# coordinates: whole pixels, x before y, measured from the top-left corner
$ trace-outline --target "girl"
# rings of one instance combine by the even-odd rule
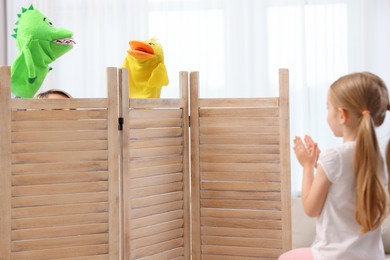
[[[389,104],[388,91],[383,81],[377,76],[371,73],[365,72],[350,74],[342,77],[332,84],[328,92],[327,103],[328,112],[327,121],[331,129],[336,137],[343,137],[343,145],[320,153],[318,146],[308,135],[303,140],[297,136],[294,141],[294,152],[303,169],[302,194],[302,201],[305,212],[311,217],[317,217],[316,232],[316,239],[312,247],[297,249],[287,252],[280,256],[279,260],[293,259],[298,260],[320,259],[329,260],[377,260],[385,258],[380,229],[381,224],[387,213],[388,195],[384,163],[382,159],[375,131],[375,127],[383,123]]]

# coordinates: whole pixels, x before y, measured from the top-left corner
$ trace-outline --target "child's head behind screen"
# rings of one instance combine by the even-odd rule
[[[50,90],[40,93],[36,96],[36,98],[41,99],[47,98],[48,99],[57,99],[72,98],[72,96],[66,92],[61,90],[55,89],[50,89]]]

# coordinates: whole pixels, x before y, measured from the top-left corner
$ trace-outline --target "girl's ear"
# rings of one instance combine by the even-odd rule
[[[348,113],[345,109],[339,108],[337,109],[338,113],[338,120],[340,124],[345,124],[347,121],[348,117]]]

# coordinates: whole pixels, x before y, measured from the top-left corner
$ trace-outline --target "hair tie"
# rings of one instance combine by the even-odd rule
[[[369,110],[363,110],[362,113],[363,116],[368,114],[369,116],[370,112]]]

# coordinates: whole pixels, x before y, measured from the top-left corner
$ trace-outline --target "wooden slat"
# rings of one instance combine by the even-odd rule
[[[280,175],[274,172],[270,173],[271,172],[242,172],[244,171],[236,172],[211,172],[203,171],[202,170],[201,175],[202,180],[210,180],[233,181],[244,181],[263,182],[267,181],[266,182],[270,181],[275,182],[280,182]]]
[[[155,186],[149,187],[144,187],[135,189],[131,189],[133,190],[131,197],[133,198],[137,198],[162,194],[179,191],[183,190],[183,183],[181,182],[174,182],[176,183],[172,183]]]
[[[12,142],[18,143],[21,142],[36,142],[59,141],[71,141],[94,140],[107,140],[107,130],[87,130],[85,131],[52,131],[30,132],[12,132]]]
[[[108,191],[108,183],[104,181],[94,182],[85,183],[87,182],[77,183],[53,184],[37,185],[21,186],[17,186],[12,188],[12,196],[16,197],[21,196],[47,195],[54,194],[68,194],[72,193],[95,192]]]
[[[281,240],[277,240],[253,238],[230,237],[226,237],[206,236],[202,236],[202,245],[210,245],[233,246],[245,247],[262,248],[282,248],[282,242]]]
[[[136,139],[138,140],[131,139],[130,141],[130,145],[132,150],[137,150],[140,148],[151,148],[169,146],[173,146],[182,145],[183,141],[182,137],[174,137],[172,138],[158,138],[150,139],[152,138],[144,139]]]
[[[132,255],[132,259],[136,259],[161,253],[163,253],[170,250],[181,247],[184,245],[183,238],[177,238],[171,240],[162,242],[157,244],[133,250]]]
[[[171,211],[163,213],[156,215],[146,217],[139,219],[132,220],[131,224],[132,232],[136,232],[136,229],[138,229],[154,225],[163,224],[161,223],[170,222],[176,220],[182,220],[183,218],[183,210],[174,210],[176,211]]]
[[[107,119],[107,109],[92,110],[88,109],[78,110],[68,110],[64,109],[58,110],[54,110],[36,110],[16,111],[12,112],[12,121],[41,121],[62,120],[60,121],[66,120],[76,120],[89,119],[87,120],[96,119]]]
[[[212,99],[214,98],[210,98],[208,99],[200,99],[198,103],[200,108],[201,107],[220,107],[224,108],[239,107],[243,108],[247,107],[251,108],[252,107],[274,107],[279,105],[279,99],[277,98],[222,98],[218,98]],[[190,85],[193,86],[194,84]]]
[[[226,200],[218,199],[220,200],[215,199],[211,200],[212,199],[202,199],[201,202],[201,206],[207,208],[216,208],[237,209],[241,209],[260,210],[264,209],[265,210],[281,210],[280,201],[269,201],[263,200],[265,201],[258,200],[260,201],[252,200]]]
[[[161,185],[169,183],[181,182],[183,179],[183,175],[180,171],[179,173],[168,174],[156,176],[142,178],[138,178],[133,180],[130,185],[130,188],[135,188],[146,187],[150,186]]]
[[[257,183],[251,182],[220,182],[216,181],[210,182],[202,181],[201,184],[201,189],[204,190],[208,190],[229,191],[280,191],[280,183],[276,182],[255,182]]]
[[[278,191],[265,192],[251,191],[226,191],[222,192],[219,190],[202,190],[201,193],[201,199],[205,199],[228,200],[265,200],[280,201],[280,192]]]
[[[48,99],[12,99],[10,103],[11,108],[20,110],[27,109],[60,109],[93,108],[107,108],[107,100],[99,98],[74,98],[70,99],[62,99],[58,100]]]
[[[255,120],[256,117],[278,117],[279,115],[279,106],[271,107],[259,108],[257,104],[254,108],[240,108],[234,107],[230,108],[208,109],[201,109],[200,108],[199,113],[201,117],[214,117],[212,118],[219,117],[255,117],[251,120]]]
[[[277,126],[247,126],[249,125],[233,127],[227,127],[226,125],[222,125],[220,126],[203,126],[200,130],[200,134],[204,136],[205,135],[231,135],[233,134],[237,135],[258,134],[279,134],[280,130],[281,129]]]
[[[100,254],[98,255],[86,256],[76,257],[72,257],[71,260],[106,260],[109,259],[109,255],[107,254]],[[69,258],[58,258],[60,259],[56,259],[59,260],[70,260]]]
[[[273,258],[261,258],[254,256],[256,257],[250,257],[236,256],[218,255],[213,255],[203,254],[202,257],[203,260],[269,260]]]
[[[183,256],[184,253],[185,255],[184,249],[181,247],[165,251],[157,254],[151,255],[141,258],[137,258],[137,260],[159,260],[164,259],[177,260],[181,260],[188,259]]]
[[[107,129],[107,120],[70,120],[66,121],[60,120],[54,120],[50,121],[17,121],[12,123],[12,132],[20,132],[43,131],[51,131],[86,130],[96,130]]]
[[[0,228],[1,232],[0,239],[0,256],[4,259],[11,259],[10,249],[11,243],[10,239],[11,235],[11,161],[11,118],[10,99],[11,95],[10,91],[11,87],[10,78],[10,67],[2,67],[0,69],[0,116],[1,120],[0,129],[0,164],[1,168],[0,181],[0,210],[1,214],[0,221]]]
[[[12,230],[23,229],[40,228],[44,227],[61,226],[68,226],[85,224],[102,223],[108,223],[108,212],[103,212],[97,213],[95,212],[83,214],[77,212],[76,214],[72,215],[53,216],[45,217],[38,217],[15,219],[12,220]]]
[[[262,162],[279,163],[280,159],[279,155],[273,154],[240,154],[226,155],[228,154],[220,155],[214,155],[210,154],[210,155],[202,153],[199,158],[204,162],[215,162],[222,163],[226,162],[237,163],[257,163]]]
[[[131,242],[133,238],[133,233],[134,224],[130,216],[132,204],[131,198],[133,193],[132,189],[128,188],[131,176],[130,172],[131,168],[129,161],[129,154],[130,148],[129,144],[130,136],[130,123],[128,119],[130,116],[130,105],[128,81],[129,76],[127,69],[120,69],[119,74],[120,78],[118,88],[119,86],[119,96],[121,97],[119,109],[119,116],[123,119],[122,144],[120,150],[121,159],[120,164],[122,170],[120,177],[122,180],[120,187],[122,195],[121,205],[122,211],[120,214],[121,227],[120,239],[121,255],[122,259],[130,258],[132,246]],[[138,131],[134,131],[134,135],[139,136],[142,136],[143,128]]]
[[[184,226],[184,220],[182,219],[177,219],[172,221],[160,223],[155,225],[149,226],[144,227],[132,230],[132,237],[133,239],[142,238],[148,238],[152,237],[156,234],[165,232],[176,229],[181,228]]]
[[[136,178],[153,176],[167,174],[181,172],[183,171],[183,164],[167,164],[169,165],[164,165],[151,167],[145,168],[138,168],[136,172],[132,172],[131,179]]]
[[[130,190],[126,186],[127,182],[129,179],[127,175],[129,169],[128,156],[129,147],[128,149],[129,133],[129,91],[128,85],[129,79],[128,71],[125,67],[118,70],[118,95],[119,99],[118,112],[118,120],[122,117],[122,126],[117,127],[122,130],[119,140],[119,147],[118,151],[119,163],[118,162],[120,172],[118,176],[120,180],[119,185],[119,193],[122,195],[119,199],[119,206],[120,210],[119,215],[119,230],[118,234],[119,238],[119,256],[123,258],[127,256],[129,252],[130,245],[128,244],[131,233],[127,231],[131,228],[128,221],[129,207],[126,206],[131,202],[130,197]]]
[[[203,136],[202,134],[200,137],[200,143],[203,144],[240,144],[244,146],[245,145],[268,145],[279,144],[280,140],[279,136],[278,135],[274,135],[268,134],[269,135],[261,134],[252,134],[250,135],[241,136],[233,135],[217,135],[213,136],[209,135]]]
[[[50,227],[30,229],[18,230],[12,231],[12,241],[21,240],[35,239],[54,238],[72,236],[86,235],[95,234],[108,233],[108,223],[100,223],[98,224],[76,225],[72,226],[58,227]]]
[[[36,250],[32,251],[16,252],[12,254],[12,259],[19,260],[19,259],[44,260],[48,260],[56,258],[60,258],[80,256],[87,256],[103,254],[108,254],[108,247],[105,243],[101,245],[93,245],[79,246],[56,249]]]
[[[108,108],[108,131],[107,131],[109,143],[108,144],[108,158],[107,158],[109,165],[108,196],[109,218],[108,222],[109,228],[109,236],[108,251],[111,259],[119,259],[121,254],[120,250],[121,246],[119,244],[121,240],[120,236],[121,224],[119,221],[120,211],[119,213],[120,208],[119,201],[120,197],[119,180],[120,176],[119,171],[120,170],[119,163],[120,158],[119,151],[120,141],[118,127],[118,120],[119,116],[118,109],[119,108],[118,71],[116,68],[108,68],[107,73]]]
[[[40,164],[30,164],[14,165],[12,168],[12,175],[31,174],[41,174],[50,173],[54,171],[58,171],[59,168],[60,171],[65,173],[68,172],[98,171],[104,171],[108,170],[108,161],[83,161],[81,162],[73,162],[70,164],[66,162],[60,162]]]
[[[172,128],[159,128],[139,129],[131,129],[130,136],[131,139],[140,139],[157,138],[178,137],[182,136],[182,128],[174,127],[175,128],[171,127]]]
[[[45,206],[52,205],[75,204],[81,203],[102,202],[106,202],[108,193],[106,192],[96,192],[92,193],[85,193],[69,194],[64,196],[63,194],[57,195],[32,196],[28,197],[12,197],[12,207],[15,208],[22,207]]]
[[[184,256],[180,256],[172,259],[173,260],[183,260],[188,259],[188,258]],[[179,249],[180,249],[180,248],[179,247]]]
[[[168,193],[160,195],[147,197],[137,198],[139,199],[133,199],[132,204],[134,209],[139,208],[151,206],[165,203],[174,201],[178,201],[183,200],[183,191],[178,191],[176,192]]]
[[[280,211],[264,210],[248,210],[242,209],[238,210],[224,209],[206,208],[202,208],[201,211],[201,216],[203,217],[207,217],[230,218],[235,218],[254,219],[282,220],[282,215]]]
[[[264,126],[278,126],[279,124],[279,118],[277,117],[261,117],[254,119],[250,117],[240,117],[224,118],[216,117],[218,118],[207,117],[203,117],[205,118],[200,118],[200,123],[201,127],[212,126],[217,127],[225,127],[230,128],[244,126],[242,125],[249,126],[259,127]]]
[[[102,234],[84,235],[80,235],[76,237],[66,237],[45,239],[41,239],[27,240],[17,241],[13,242],[11,248],[13,252],[25,251],[46,249],[67,247],[78,246],[90,245],[103,244],[108,244],[108,234]]]
[[[12,212],[12,219],[25,218],[40,217],[57,216],[75,214],[99,213],[108,211],[108,202],[96,202],[94,203],[86,203],[78,204],[46,206],[35,207],[19,208],[14,208]]]
[[[284,233],[283,240],[283,252],[290,250],[292,247],[291,224],[291,187],[290,174],[291,170],[290,163],[290,126],[289,99],[289,74],[287,69],[280,69],[279,72],[279,86],[281,110],[280,114],[281,138],[280,143],[281,151],[281,180],[282,178],[281,187],[282,192],[281,197],[281,203],[283,215],[283,229]]]
[[[188,72],[180,72],[180,96],[184,102],[182,115],[183,135],[183,193],[184,191],[183,200],[184,204],[183,208],[184,212],[184,232],[183,236],[184,250],[184,256],[175,258],[173,258],[177,260],[182,259],[191,259],[191,229],[190,225],[191,211],[190,204],[191,206],[190,189],[190,145],[189,140],[190,136],[189,129],[190,125],[189,118],[189,87]]]
[[[133,98],[135,99],[131,99],[131,108],[179,108],[183,107],[184,103],[183,100],[179,99],[170,99],[166,98],[154,99],[137,99]]]
[[[217,154],[243,154],[241,153],[248,154],[279,154],[280,150],[280,146],[278,145],[256,145],[252,144],[243,146],[238,144],[200,144],[200,148],[201,154],[208,153]]]
[[[153,118],[151,119],[160,118],[181,118],[182,116],[182,110],[180,109],[154,109],[150,110],[140,109],[136,109],[131,111],[130,116],[130,120],[137,119],[146,119]]]
[[[108,152],[103,150],[99,151],[91,151],[87,152],[83,151],[56,152],[27,153],[21,153],[13,155],[11,160],[13,164],[33,164],[59,162],[64,161],[62,162],[85,161],[100,161],[107,160],[108,156]]]
[[[182,121],[180,118],[158,118],[142,119],[138,119],[138,118],[130,121],[130,127],[136,129],[150,128],[167,127],[181,127]]]
[[[191,134],[190,138],[191,142],[191,191],[192,221],[192,260],[201,260],[201,234],[200,209],[201,209],[200,202],[200,163],[199,156],[200,152],[199,141],[200,130],[199,125],[199,107],[200,103],[199,96],[199,72],[190,72],[190,104],[191,126]]]
[[[130,151],[130,158],[138,158],[153,157],[157,157],[173,155],[181,155],[183,151],[183,147],[181,145],[179,146],[168,146],[164,147],[148,148],[133,150]]]
[[[135,170],[136,169],[142,168],[146,168],[159,166],[166,165],[174,165],[181,164],[183,161],[183,157],[180,155],[173,155],[175,156],[157,157],[153,158],[149,158],[143,159],[145,158],[140,158],[136,160],[130,160],[130,164],[129,166]]]
[[[214,227],[202,226],[201,231],[202,229],[202,235],[220,236],[235,237],[242,237],[259,238],[282,239],[282,230],[274,229],[258,229],[238,227]]]
[[[207,254],[214,254],[232,256],[244,256],[242,257],[250,256],[259,257],[257,258],[265,257],[273,259],[277,259],[280,254],[282,253],[282,249],[271,249],[259,248],[243,247],[225,246],[205,245],[203,246],[202,247],[202,253]]]
[[[13,154],[21,153],[38,152],[54,152],[60,150],[57,148],[61,147],[61,152],[70,151],[89,151],[108,150],[108,140],[82,140],[80,141],[53,142],[43,142],[21,143],[12,143],[12,150]]]
[[[97,171],[95,172],[80,172],[60,173],[62,172],[45,174],[21,175],[17,175],[12,177],[12,185],[15,186],[38,185],[51,184],[67,183],[84,182],[89,182],[108,181],[108,171]]]
[[[201,171],[208,171],[225,172],[223,171],[229,172],[233,171],[238,172],[251,172],[255,171],[262,172],[277,172],[281,169],[279,164],[269,163],[249,163],[251,164],[243,163],[210,163],[204,162],[206,163],[201,163],[200,167]]]
[[[174,202],[170,202],[158,205],[154,205],[152,206],[134,209],[132,209],[132,211],[131,215],[132,219],[137,219],[149,216],[157,215],[166,212],[174,211],[183,209],[183,201],[172,201]]]
[[[180,229],[175,229],[153,235],[152,237],[145,237],[137,239],[132,240],[134,250],[135,249],[137,249],[156,244],[166,241],[174,239],[183,237],[184,233],[184,229],[182,228],[178,228]]]

